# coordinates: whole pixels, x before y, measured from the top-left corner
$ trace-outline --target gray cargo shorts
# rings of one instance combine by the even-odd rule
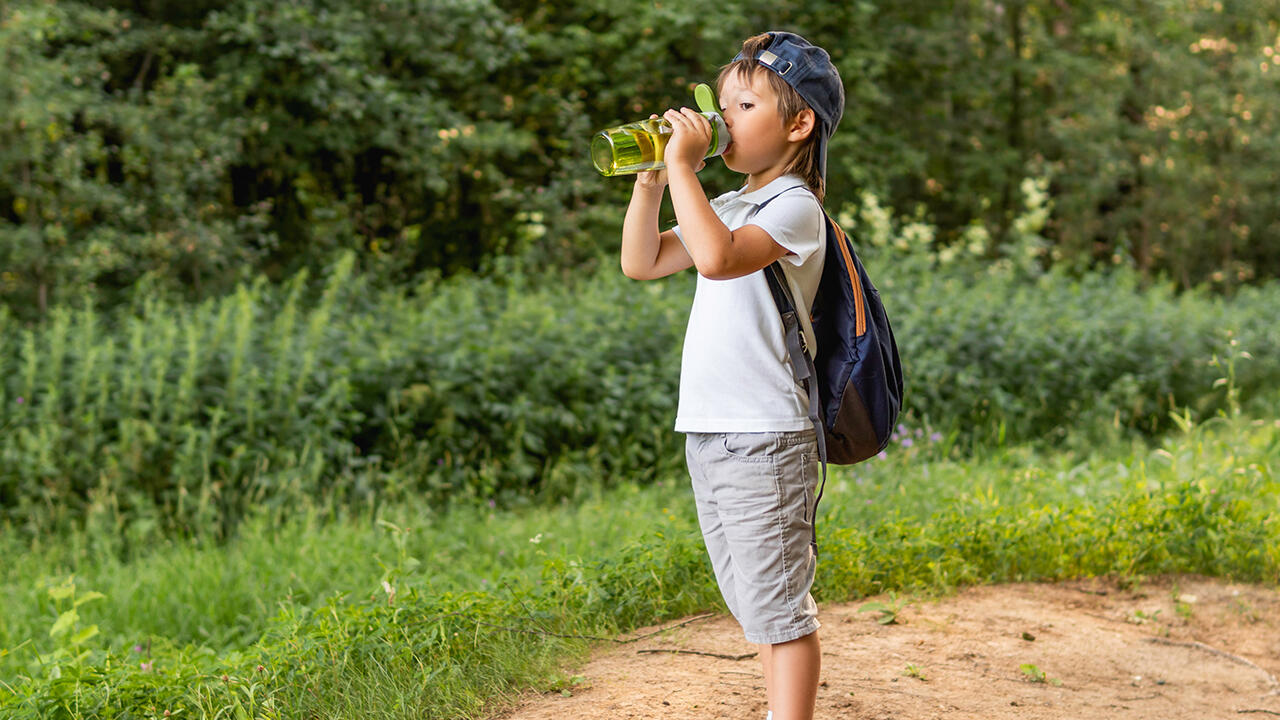
[[[810,593],[816,570],[816,553],[812,546],[815,497],[819,466],[814,430],[790,432],[734,433],[688,433],[686,443],[686,454],[700,525],[720,590],[730,611],[742,626],[747,641],[758,644],[783,643],[803,637],[819,629],[816,604]]]

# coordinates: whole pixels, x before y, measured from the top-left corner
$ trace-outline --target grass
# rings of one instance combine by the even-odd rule
[[[332,593],[382,595],[381,580],[392,575],[436,593],[495,588],[500,583],[523,585],[536,582],[545,558],[588,558],[608,555],[655,532],[692,534],[695,522],[692,507],[682,499],[682,489],[665,482],[646,488],[630,485],[605,493],[596,492],[552,507],[515,511],[467,505],[443,514],[412,505],[386,509],[375,518],[366,516],[334,518],[312,508],[282,526],[256,517],[228,544],[162,541],[119,558],[112,540],[71,532],[24,548],[13,536],[0,536],[0,552],[12,560],[0,567],[0,601],[7,610],[0,618],[0,648],[12,647],[26,638],[41,636],[54,615],[46,586],[73,574],[79,586],[104,593],[108,598],[92,612],[94,622],[112,630],[111,648],[120,652],[156,636],[181,644],[197,643],[220,649],[251,644],[264,632],[281,604],[315,608]],[[0,658],[0,678],[15,669]]]
[[[524,688],[557,689],[568,683],[563,664],[586,650],[591,642],[539,633],[604,637],[720,604],[700,543],[685,480],[584,494],[569,504],[513,510],[468,506],[437,514],[404,505],[372,517],[306,513],[281,528],[254,520],[227,545],[167,544],[135,550],[122,561],[102,539],[78,534],[28,548],[0,538],[8,562],[0,572],[0,601],[13,610],[0,618],[0,648],[33,643],[0,659],[0,709],[8,717],[148,717],[167,709],[191,717],[280,717],[478,717],[490,714]],[[1054,452],[1022,446],[989,448],[967,458],[951,457],[945,439],[923,439],[882,459],[833,473],[821,510],[819,601],[847,600],[886,591],[937,592],[971,583],[1190,572],[1275,584],[1280,574],[1280,422],[1239,419],[1214,422],[1166,437],[1154,446],[1116,443],[1087,453]],[[74,572],[77,592],[98,591],[107,597],[84,604],[69,631],[51,639],[49,629],[68,603],[50,598],[46,586]],[[93,624],[103,633],[78,645],[69,639]],[[32,662],[36,650],[51,658],[43,667]]]

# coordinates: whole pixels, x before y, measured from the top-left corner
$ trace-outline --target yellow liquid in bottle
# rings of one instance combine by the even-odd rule
[[[665,168],[664,158],[665,148],[672,135],[672,128],[668,122],[660,118],[649,118],[596,133],[591,144],[592,163],[602,175],[610,176]],[[727,134],[722,130],[723,122],[717,114],[712,126],[712,138],[707,154],[708,158],[718,155],[724,148],[720,143],[722,137],[727,138]]]
[[[661,168],[666,145],[671,136],[670,125],[658,119],[647,119],[602,132],[593,139],[592,148],[593,162],[598,170],[606,176],[633,173]]]

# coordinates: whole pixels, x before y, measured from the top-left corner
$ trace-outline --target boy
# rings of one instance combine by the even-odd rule
[[[747,175],[746,186],[708,201],[696,176],[712,136],[709,122],[689,107],[664,113],[674,130],[665,150],[665,169],[638,175],[624,223],[621,262],[624,273],[634,279],[656,279],[694,266],[699,274],[683,352],[676,431],[687,433],[687,458],[702,531],[721,592],[749,642],[759,644],[771,719],[812,719],[820,669],[817,608],[810,594],[817,557],[812,544],[818,458],[806,391],[795,379],[784,343],[782,323],[762,271],[780,260],[802,318],[807,318],[821,277],[825,249],[823,199],[827,144],[843,113],[844,87],[827,53],[791,32],[770,32],[747,39],[740,54],[718,75],[718,93],[731,140],[722,157],[729,168]],[[659,234],[657,223],[662,194],[668,183],[679,226]],[[804,322],[807,347],[816,348],[811,328]]]

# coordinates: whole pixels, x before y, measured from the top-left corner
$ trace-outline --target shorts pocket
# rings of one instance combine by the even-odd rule
[[[771,461],[770,449],[775,439],[775,433],[763,432],[759,433],[724,433],[721,440],[721,448],[726,456],[746,462],[753,462],[766,463]]]

